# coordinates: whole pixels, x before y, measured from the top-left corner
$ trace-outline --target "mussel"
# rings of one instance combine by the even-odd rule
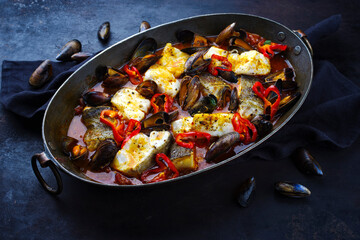
[[[107,76],[108,72],[108,67],[104,65],[98,65],[95,70],[95,76],[98,82],[100,82],[104,80],[108,75]]]
[[[254,195],[256,186],[256,182],[254,177],[253,177],[246,179],[241,185],[239,191],[237,195],[237,202],[243,207],[248,207],[249,204]]]
[[[94,171],[100,170],[109,165],[113,160],[118,150],[116,143],[113,139],[107,139],[103,141],[102,141],[97,148],[95,153],[94,154],[91,158],[90,166],[92,170],[96,170]]]
[[[145,38],[137,47],[134,52],[132,56],[131,61],[139,57],[141,58],[147,55],[149,55],[154,54],[157,48],[157,44],[155,40],[152,38]]]
[[[224,109],[226,106],[228,101],[229,103],[230,99],[231,93],[230,87],[224,87],[221,91],[219,95],[218,102],[218,106],[217,104],[218,109]]]
[[[92,54],[91,53],[83,52],[79,52],[77,53],[76,53],[71,56],[71,60],[78,61],[76,62],[81,62],[92,56]]]
[[[300,198],[307,197],[311,195],[311,193],[309,189],[302,185],[297,183],[285,182],[279,182],[275,183],[275,190],[281,194],[289,197],[296,198]]]
[[[309,152],[309,151],[303,148],[299,148],[295,150],[296,151],[292,154],[292,158],[295,164],[299,170],[307,174],[312,175],[322,176],[323,174],[322,168],[319,164]]]
[[[205,156],[205,160],[208,162],[214,161],[218,156],[226,152],[235,144],[240,141],[240,137],[239,133],[235,132],[231,132],[226,134],[221,137],[211,145]]]
[[[194,76],[191,80],[188,79],[184,79],[184,80],[180,87],[179,98],[179,102],[182,109],[186,111],[194,105],[198,99],[200,95],[200,91],[201,85],[198,76]]]
[[[105,75],[105,79],[103,81],[102,86],[106,88],[110,88],[117,89],[121,87],[126,84],[129,80],[128,76],[116,69],[112,68],[107,68],[107,71]]]
[[[142,121],[142,128],[148,128],[158,126],[162,126],[168,124],[169,124],[169,114],[165,112],[158,112],[147,118]]]
[[[112,96],[109,94],[103,92],[93,91],[89,91],[91,92],[86,92],[83,96],[83,101],[84,99],[85,103],[91,106],[98,106],[103,105],[109,102],[110,102]]]
[[[69,61],[71,60],[71,56],[76,53],[81,51],[81,48],[82,46],[80,41],[76,39],[73,39],[64,45],[60,52],[56,57],[56,60],[63,61]]]
[[[233,36],[234,32],[235,24],[236,24],[235,22],[233,23],[228,26],[222,31],[220,33],[217,37],[215,41],[215,43],[219,45],[232,36]]]
[[[81,166],[88,163],[88,156],[89,152],[87,148],[78,144],[78,140],[69,136],[67,136],[63,139],[62,144],[62,149],[65,154],[69,156],[71,161],[73,161],[76,165]]]
[[[218,68],[218,73],[223,79],[233,83],[237,83],[238,82],[238,78],[233,71],[228,71],[221,69],[223,68]]]
[[[178,41],[182,43],[189,43],[193,40],[194,36],[194,32],[193,32],[189,30],[180,30],[175,33],[175,34]]]
[[[283,68],[285,69],[281,70],[269,75],[265,78],[265,82],[275,82],[279,79],[283,81],[292,81],[293,77],[295,76],[294,72],[292,68]]]
[[[208,47],[187,47],[189,48],[185,48],[181,49],[181,51],[186,53],[190,55],[191,55],[197,52],[202,51],[206,51],[210,48]]]
[[[63,153],[67,154],[65,155],[70,155],[72,151],[73,148],[77,145],[78,141],[77,139],[67,136],[65,138],[64,136],[62,143],[62,147]]]
[[[139,32],[145,31],[146,30],[152,27],[150,25],[147,21],[142,21],[139,28]]]
[[[106,43],[108,41],[110,34],[110,23],[107,21],[100,25],[99,30],[98,29],[97,35],[100,41],[104,43]]]
[[[38,88],[44,85],[52,76],[52,65],[50,60],[48,59],[47,59],[39,65],[39,66],[32,74],[29,80],[29,84],[34,87],[37,88]]]
[[[137,68],[138,71],[142,74],[144,73],[154,64],[161,58],[161,54],[160,56],[155,54],[149,54],[142,57],[137,57],[132,60],[129,62],[129,66],[133,66]]]
[[[272,102],[275,102],[278,96],[277,95],[275,92],[271,91],[268,96],[267,98],[270,102],[274,103]],[[278,79],[274,85],[279,91],[280,95],[282,92],[282,85],[283,81],[279,79]]]
[[[210,95],[200,98],[188,111],[191,116],[193,116],[198,113],[211,113],[216,109],[217,105],[217,99],[214,95],[210,94]]]
[[[298,100],[300,99],[301,95],[300,91],[286,97],[282,99],[281,100],[279,106],[279,110],[278,108],[277,114],[282,114],[286,112],[295,105]]]
[[[230,98],[230,102],[229,105],[228,110],[233,113],[234,112],[236,112],[239,106],[239,101],[238,92],[236,87],[234,87],[231,92]]]
[[[265,118],[264,115],[259,115],[255,117],[254,117],[251,122],[254,124],[257,130],[258,138],[261,138],[265,136],[271,132],[273,128],[273,126],[272,122]]]
[[[234,36],[230,38],[229,42],[229,46],[228,50],[230,50],[230,51],[235,49],[237,50],[239,54],[245,51],[249,51],[253,49],[244,39],[240,37]]]
[[[192,54],[185,63],[185,67],[184,74],[191,75],[191,76],[199,74],[207,70],[208,67],[211,62],[211,59],[204,60],[203,57],[206,51],[202,50],[204,51],[199,51]]]
[[[155,82],[151,80],[146,80],[144,81],[138,85],[137,84],[136,90],[143,96],[147,98],[151,98],[157,91],[158,87],[156,83],[157,82]]]

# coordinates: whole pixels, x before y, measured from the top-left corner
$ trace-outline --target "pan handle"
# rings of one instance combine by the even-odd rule
[[[307,35],[301,30],[293,30],[303,41],[309,50],[311,55],[312,57],[313,55],[313,49],[308,39],[307,40]]]
[[[32,156],[31,161],[32,168],[33,170],[35,175],[42,186],[47,192],[51,194],[56,195],[60,194],[62,192],[63,186],[62,180],[58,170],[56,166],[52,161],[47,158],[44,152],[38,154],[36,154]],[[37,164],[37,160],[42,168],[50,167],[50,168],[54,175],[57,183],[57,188],[55,189],[49,186],[45,180],[43,178],[40,173]]]

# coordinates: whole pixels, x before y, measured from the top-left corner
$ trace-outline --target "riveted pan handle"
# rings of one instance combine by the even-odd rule
[[[62,192],[63,186],[62,180],[58,170],[56,166],[52,161],[47,158],[44,152],[41,153],[33,155],[31,160],[32,168],[34,172],[35,175],[42,186],[47,192],[51,194],[56,195],[60,194]],[[45,180],[43,178],[40,173],[37,164],[37,160],[42,168],[50,167],[51,170],[55,177],[57,184],[57,188],[55,189],[49,186]]]
[[[307,40],[307,35],[301,30],[293,30],[303,41],[309,50],[311,55],[312,57],[313,55],[313,49],[308,39]]]

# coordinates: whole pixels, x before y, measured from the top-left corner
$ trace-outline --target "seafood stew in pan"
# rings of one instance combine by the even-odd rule
[[[295,73],[290,62],[285,57],[287,46],[242,29],[237,29],[234,22],[216,36],[203,36],[188,30],[180,30],[175,33],[178,42],[159,47],[154,39],[146,38],[140,43],[127,63],[121,66],[107,66],[99,65],[95,70],[96,84],[86,91],[79,99],[79,104],[74,110],[74,116],[69,126],[67,136],[63,140],[63,150],[69,157],[70,161],[92,180],[106,184],[135,185],[164,181],[206,168],[235,155],[271,132],[276,121],[298,101],[301,95],[295,80]]]

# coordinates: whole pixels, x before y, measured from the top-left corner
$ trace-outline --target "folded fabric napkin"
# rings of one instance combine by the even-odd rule
[[[281,130],[255,150],[246,155],[246,158],[253,157],[259,157],[265,159],[279,159],[287,156],[291,154],[295,148],[306,145],[313,142],[327,142],[338,147],[343,148],[352,144],[359,137],[360,128],[359,124],[360,120],[360,111],[356,111],[360,106],[360,89],[353,82],[342,75],[330,62],[324,61],[319,61],[314,59],[314,73],[315,73],[311,90],[304,104],[298,112]],[[28,83],[29,77],[32,73],[39,65],[41,61],[24,62],[4,61],[2,67],[2,83],[0,100],[6,109],[26,118],[31,118],[45,110],[48,102],[59,86],[79,67],[83,64],[53,62],[53,79],[40,89],[35,90]],[[308,35],[309,40],[313,44],[337,30],[341,21],[341,15],[336,15],[324,20],[305,31]]]

